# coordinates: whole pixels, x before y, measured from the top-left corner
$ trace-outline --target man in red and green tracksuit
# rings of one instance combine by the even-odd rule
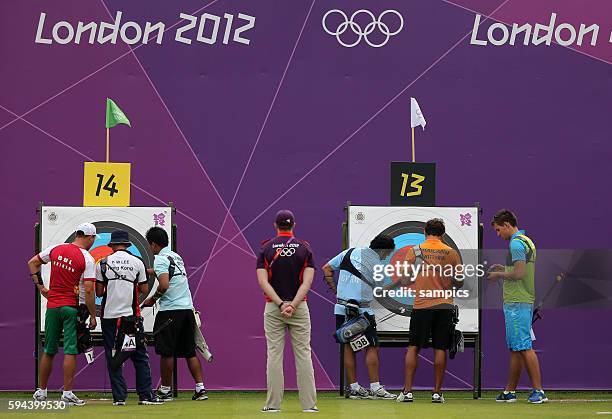
[[[82,285],[85,289],[85,302],[90,315],[89,328],[96,328],[95,291],[95,261],[88,251],[92,246],[96,237],[96,229],[93,224],[83,223],[77,227],[74,242],[64,243],[48,247],[30,259],[28,265],[32,279],[43,296],[47,298],[47,308],[45,316],[45,346],[40,362],[39,387],[32,397],[38,401],[45,401],[47,397],[47,383],[52,370],[53,360],[58,351],[59,340],[63,333],[64,367],[64,390],[60,400],[71,406],[85,405],[85,401],[79,399],[72,391],[76,367],[77,345],[77,313],[79,290]],[[45,286],[40,271],[42,264],[51,263],[49,287]]]

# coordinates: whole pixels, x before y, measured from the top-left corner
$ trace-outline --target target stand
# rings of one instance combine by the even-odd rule
[[[396,248],[389,258],[381,263],[394,265],[396,261],[403,261],[408,249],[425,241],[424,229],[426,222],[433,218],[442,218],[446,226],[446,233],[443,238],[443,242],[458,252],[463,265],[481,265],[483,226],[478,221],[480,210],[477,203],[474,207],[409,207],[387,206],[354,206],[349,202],[345,208],[347,219],[343,226],[343,248],[368,247],[371,240],[379,234],[387,234],[394,239]],[[482,305],[481,282],[477,275],[465,277],[463,289],[469,290],[469,299],[455,299],[455,304],[459,306],[459,322],[456,327],[463,332],[465,347],[474,348],[473,369],[473,397],[477,400],[481,395],[481,366],[482,348],[481,309]],[[406,297],[390,298],[374,298],[372,305],[375,315],[380,347],[388,347],[403,348],[408,346],[408,333],[413,299]],[[346,379],[344,368],[344,351],[340,344],[340,394],[344,395]],[[391,279],[386,277],[381,286],[390,283]]]
[[[41,203],[37,211],[39,220],[35,225],[35,254],[52,245],[72,242],[78,225],[85,222],[95,224],[98,237],[89,251],[97,263],[113,252],[108,245],[112,231],[120,229],[128,232],[132,245],[127,249],[133,254],[141,258],[147,269],[153,267],[154,256],[150,250],[145,235],[146,231],[154,225],[165,229],[169,237],[171,249],[175,251],[177,242],[176,225],[171,223],[176,211],[170,202],[170,207],[87,207],[45,206]],[[42,298],[39,292],[35,288],[35,343],[34,354],[35,370],[34,389],[39,387],[39,360],[44,343],[44,325],[47,306],[46,299]],[[149,344],[154,343],[153,327],[157,310],[153,308],[143,311],[145,335]],[[103,347],[103,340],[100,317],[101,311],[101,297],[96,297],[96,310],[98,318],[98,325],[91,333],[94,347]],[[140,295],[139,304],[156,292],[157,280],[152,276],[148,280],[150,293],[145,297]],[[45,285],[49,287],[50,264],[41,266],[41,272]],[[176,397],[177,387],[177,367],[175,358],[173,377],[173,388]],[[63,347],[63,337],[59,343]]]

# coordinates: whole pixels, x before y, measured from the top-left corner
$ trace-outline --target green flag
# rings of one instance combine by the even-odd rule
[[[106,128],[110,128],[114,127],[118,124],[125,124],[131,127],[130,121],[119,107],[115,103],[112,99],[107,98],[106,107]]]

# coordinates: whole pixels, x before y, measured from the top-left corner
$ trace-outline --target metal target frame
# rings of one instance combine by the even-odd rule
[[[465,347],[474,348],[473,363],[473,384],[472,391],[474,400],[480,398],[482,393],[482,373],[481,369],[482,353],[482,286],[481,281],[477,281],[477,288],[478,293],[477,304],[477,331],[473,332],[464,332],[464,337]],[[380,347],[385,347],[404,348],[408,346],[408,338],[407,333],[401,332],[384,332],[378,332]],[[346,220],[342,225],[342,237],[343,249],[349,249],[350,206],[362,206],[399,209],[397,206],[373,205],[354,205],[349,201],[345,207]],[[478,238],[477,263],[482,264],[482,247],[484,227],[479,218],[482,212],[478,202],[472,208],[476,208],[476,221]],[[340,395],[345,395],[344,389],[346,382],[346,378],[344,368],[344,349],[342,344],[339,345],[340,371]],[[437,206],[433,208],[460,208],[452,206]]]
[[[41,295],[35,287],[34,291],[35,295],[35,315],[34,330],[35,334],[34,359],[35,366],[34,371],[34,389],[38,388],[39,384],[39,364],[44,342],[44,330],[41,330]],[[38,254],[42,251],[43,217],[44,210],[47,206],[40,202],[37,209],[38,221],[34,227],[34,254]],[[177,246],[177,226],[173,221],[176,211],[171,201],[167,207],[138,207],[141,208],[162,208],[167,210],[170,216],[168,221],[169,227],[170,245],[172,250],[176,252]],[[101,331],[92,331],[92,339],[94,347],[103,347],[103,337]],[[177,389],[177,364],[175,358],[173,374],[173,389],[176,397]],[[116,227],[111,219],[102,221],[96,221],[95,225],[109,223],[105,228]],[[152,267],[153,257],[146,257],[149,255],[142,255],[147,268]],[[139,234],[132,234],[131,236],[135,237],[141,247],[149,244],[143,242]],[[151,331],[145,333],[148,343],[154,343],[154,337]],[[49,206],[47,207],[59,208],[63,207],[68,208],[86,208],[91,209],[96,207],[59,206]],[[122,227],[135,231],[133,227],[123,223],[120,223]],[[67,243],[74,235],[74,231],[64,239]],[[63,336],[60,340],[59,346],[63,347]],[[151,287],[149,293],[153,292],[155,288]],[[114,207],[104,207],[104,209],[111,209]],[[156,279],[148,282],[156,283]],[[116,207],[123,209],[130,207]]]

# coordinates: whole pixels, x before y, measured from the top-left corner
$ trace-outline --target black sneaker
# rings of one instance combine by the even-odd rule
[[[441,392],[439,393],[432,393],[432,398],[431,402],[434,403],[445,403],[445,401],[442,393]]]
[[[193,397],[192,395],[192,400],[197,401],[206,400],[209,398],[205,389],[203,389],[199,391],[195,391]]]
[[[124,406],[126,405],[125,401],[121,400],[116,400],[118,401],[113,401],[113,406]]]
[[[147,399],[139,400],[139,405],[160,405],[164,404],[164,401],[157,397],[153,397],[149,399]]]
[[[157,396],[156,398],[164,402],[168,402],[173,400],[173,398],[172,391],[166,392],[160,391],[162,390],[157,390]]]

